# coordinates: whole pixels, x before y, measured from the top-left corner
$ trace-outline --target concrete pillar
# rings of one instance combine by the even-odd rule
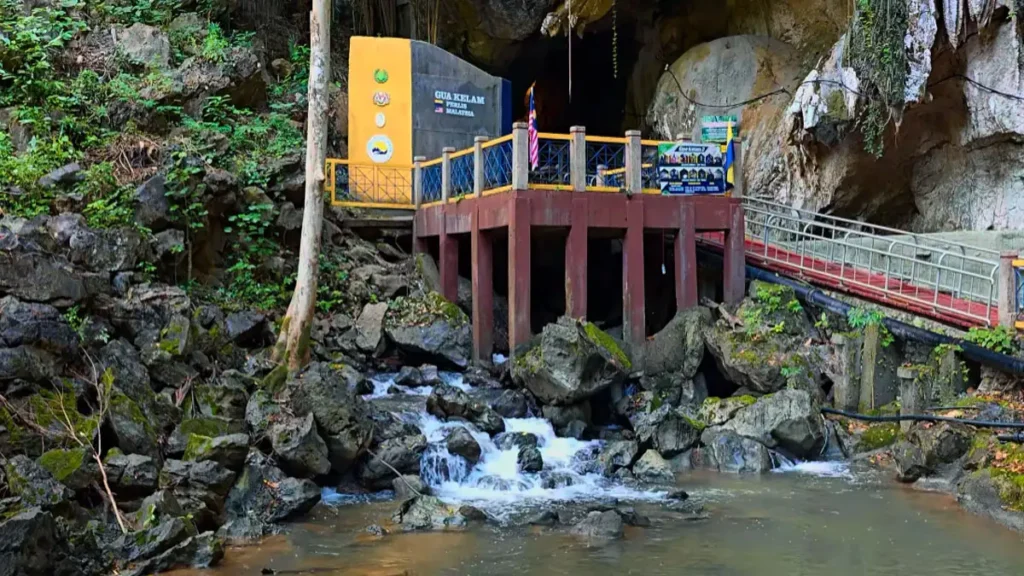
[[[1014,329],[1017,315],[1016,278],[1013,262],[1019,255],[1015,252],[1001,252],[1000,257],[1000,262],[998,274],[998,319],[999,325],[1012,329]]]
[[[454,147],[444,147],[442,150],[442,201],[447,202],[451,195],[452,184],[451,173],[451,154],[455,152]]]
[[[439,239],[440,256],[439,261],[439,271],[441,284],[442,294],[445,298],[451,302],[457,302],[458,296],[458,239],[453,235],[448,234],[446,230],[442,230]]]
[[[938,366],[935,380],[928,398],[942,404],[954,401],[959,395],[967,391],[967,381],[966,366],[961,362],[955,349],[948,348],[936,359]]]
[[[741,138],[734,138],[734,188],[731,195],[736,198],[743,198],[745,194],[745,184],[743,176],[743,145]]]
[[[642,194],[642,155],[641,132],[637,130],[626,131],[625,165],[625,178],[624,187],[629,191],[635,194]]]
[[[426,161],[426,157],[422,156],[415,156],[414,161],[413,186],[413,204],[417,209],[422,205],[423,191],[422,163]]]
[[[681,222],[675,238],[675,283],[676,305],[678,311],[686,310],[697,306],[699,301],[698,294],[698,280],[696,250],[695,213],[693,203],[683,200],[680,204]]]
[[[596,185],[600,187],[606,186],[606,175],[609,168],[605,165],[602,164],[597,166],[597,180]]]
[[[881,407],[895,400],[898,392],[897,369],[901,363],[892,345],[884,346],[883,342],[884,334],[880,325],[876,324],[869,324],[863,330],[863,344],[861,358],[861,377],[859,411],[864,412]]]
[[[730,229],[725,233],[723,299],[725,303],[730,304],[738,303],[743,299],[745,292],[745,255],[744,232],[744,216],[742,206],[736,205],[730,205]]]
[[[922,367],[918,365],[911,366],[900,366],[897,370],[897,377],[899,381],[900,399],[900,415],[923,414],[927,406],[925,405],[927,396],[926,389],[926,383],[921,379]],[[913,421],[901,421],[900,426],[903,432],[907,432],[912,425]]]
[[[623,249],[623,338],[630,346],[634,354],[641,350],[646,339],[645,306],[644,244],[643,239],[644,228],[643,204],[638,198],[628,202],[626,210],[627,226]]]
[[[588,296],[587,290],[588,284],[588,231],[587,214],[588,206],[586,198],[574,197],[572,206],[570,231],[566,242],[565,259],[565,266],[566,314],[574,318],[585,318],[587,314]]]
[[[572,126],[570,130],[571,139],[570,144],[570,181],[574,192],[585,192],[587,183],[586,180],[587,157],[586,150],[586,132],[585,127],[579,126]]]
[[[483,145],[488,139],[482,136],[477,136],[474,140],[474,194],[477,198],[481,196],[485,186],[485,179]]]
[[[480,229],[479,205],[472,215],[471,237],[472,269],[472,319],[474,360],[479,364],[490,363],[493,350],[493,331],[494,321],[493,312],[494,308],[493,303],[494,292],[493,285],[493,254],[491,237],[484,231]]]
[[[517,347],[527,343],[531,337],[531,240],[530,199],[517,197],[511,200],[509,205],[508,246],[508,266],[509,348],[514,356]]]
[[[513,140],[512,175],[512,190],[527,190],[529,186],[529,146],[528,125],[524,122],[517,122],[513,124]]]
[[[863,342],[863,337],[838,334],[834,334],[831,339],[835,353],[836,364],[835,373],[831,375],[834,383],[833,390],[833,407],[840,410],[856,412],[859,408],[861,372],[861,358]]]

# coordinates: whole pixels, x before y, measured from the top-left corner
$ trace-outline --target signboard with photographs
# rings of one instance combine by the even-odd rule
[[[718,144],[667,143],[659,145],[658,174],[659,183],[662,194],[720,194],[725,192],[726,188],[724,162],[724,154]]]

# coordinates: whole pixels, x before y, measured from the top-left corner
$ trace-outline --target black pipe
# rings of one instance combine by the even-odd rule
[[[894,335],[906,339],[918,341],[934,347],[944,344],[956,345],[960,348],[964,356],[972,360],[1007,372],[1024,373],[1024,359],[998,353],[964,340],[912,326],[891,318],[885,318],[883,321],[886,328]],[[748,264],[745,269],[749,278],[782,285],[792,288],[806,302],[845,316],[854,307],[847,303],[831,297],[818,289],[758,267]]]
[[[1007,442],[1024,443],[1024,433],[1014,433],[1016,434],[998,435],[997,434],[996,439],[1001,442]]]
[[[873,422],[892,422],[907,421],[930,422],[955,422],[981,428],[1003,428],[1024,430],[1024,422],[1015,422],[1011,423],[963,419],[949,417],[913,414],[907,415],[891,415],[873,416],[829,408],[823,406],[820,411],[825,414],[833,414],[857,420]]]

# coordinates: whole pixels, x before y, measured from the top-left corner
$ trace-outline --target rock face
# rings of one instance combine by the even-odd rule
[[[620,515],[614,509],[602,512],[596,511],[591,512],[582,520],[571,529],[571,534],[582,538],[591,539],[613,539],[622,538],[624,531],[624,524]]]
[[[463,516],[458,508],[446,504],[436,497],[430,496],[417,496],[402,503],[393,516],[393,521],[406,531],[425,530],[440,530],[464,527],[467,523],[467,519]]]
[[[132,63],[162,69],[168,68],[170,63],[170,43],[166,35],[157,28],[143,24],[137,23],[122,31],[119,36],[117,49]]]
[[[645,482],[658,483],[670,483],[674,482],[674,475],[669,465],[656,450],[647,450],[644,454],[633,466],[633,472],[637,479]]]
[[[706,464],[720,472],[741,473],[760,473],[768,471],[772,468],[771,456],[764,445],[754,440],[740,436],[732,432],[713,429],[708,429],[703,434],[701,440],[705,447],[703,451],[707,454]]]
[[[626,374],[632,367],[632,363],[619,344],[612,338],[592,324],[564,317],[556,323],[545,326],[541,336],[529,351],[519,356],[513,363],[512,375],[516,382],[527,388],[543,403],[562,405],[579,402],[623,380]]]
[[[394,477],[393,468],[401,474],[419,474],[421,457],[427,446],[427,439],[421,434],[386,440],[374,449],[374,455],[368,455],[366,460],[358,471],[358,478],[367,487],[381,489],[389,487]]]
[[[29,508],[0,523],[0,564],[3,574],[18,575],[41,575],[53,573],[53,564],[56,560],[54,552],[57,544],[56,526],[52,515],[37,508]]]
[[[475,465],[479,461],[481,453],[481,449],[479,444],[465,428],[460,427],[453,430],[446,439],[446,443],[449,453],[459,455],[465,458],[471,465]]]
[[[329,364],[314,363],[296,378],[288,382],[286,386],[290,395],[289,403],[294,414],[298,416],[312,415],[319,431],[328,448],[328,455],[333,471],[343,473],[351,468],[356,461],[364,452],[372,440],[372,427],[363,401]]]
[[[638,439],[642,442],[650,442],[653,447],[663,455],[671,457],[684,451],[691,447],[699,440],[702,428],[702,424],[686,415],[682,409],[677,409],[664,405],[650,412],[640,411],[629,418]]]
[[[244,469],[228,495],[225,507],[229,519],[249,518],[264,524],[272,524],[308,512],[320,499],[321,493],[319,487],[309,480],[288,477],[279,469],[273,466],[268,458],[258,451],[252,450],[246,460]]]
[[[375,353],[381,351],[383,332],[383,323],[387,308],[387,303],[366,304],[356,323],[356,345],[362,350]]]
[[[470,421],[481,430],[490,434],[496,434],[504,431],[504,421],[495,411],[488,406],[480,402],[471,400],[468,395],[458,388],[443,383],[435,386],[427,401],[427,412],[442,419],[458,418]]]
[[[309,413],[305,418],[284,418],[274,423],[269,430],[269,435],[274,452],[278,457],[283,467],[293,474],[299,476],[313,476],[327,474],[331,468],[327,446],[316,430],[313,414]]]
[[[771,395],[763,397],[753,404],[737,412],[734,418],[717,429],[724,431],[730,431],[742,437],[753,439],[770,448],[779,448],[799,458],[814,458],[820,451],[825,439],[818,402],[810,393],[802,390],[786,389]]]
[[[425,357],[436,360],[439,366],[443,364],[462,369],[468,366],[471,353],[471,328],[468,318],[462,310],[439,295],[432,292],[421,300],[401,297],[389,312],[385,322],[385,331],[388,337],[402,352],[415,357]]]

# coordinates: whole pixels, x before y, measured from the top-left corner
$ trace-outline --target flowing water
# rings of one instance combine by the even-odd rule
[[[682,511],[667,500],[665,490],[631,488],[611,481],[591,471],[598,443],[556,437],[549,422],[539,418],[506,419],[507,430],[535,433],[546,467],[540,474],[523,474],[516,467],[517,450],[500,450],[488,436],[469,428],[482,447],[481,461],[474,467],[448,453],[443,442],[450,429],[467,424],[443,422],[423,412],[425,389],[403,390],[401,395],[386,396],[389,378],[383,376],[370,400],[400,411],[419,426],[430,442],[421,464],[423,478],[444,501],[477,505],[495,520],[463,531],[374,536],[364,530],[371,524],[386,525],[397,504],[383,496],[353,498],[325,490],[325,501],[305,522],[291,526],[286,535],[271,538],[258,546],[229,550],[222,566],[201,574],[243,576],[260,574],[265,568],[280,573],[338,576],[456,575],[519,576],[523,574],[589,576],[685,574],[782,576],[805,575],[1024,575],[1024,537],[962,511],[951,497],[906,489],[869,470],[853,472],[842,462],[783,463],[775,473],[757,477],[688,472],[676,480],[704,509],[703,515]],[[522,518],[543,509],[582,509],[589,503],[615,500],[651,518],[650,528],[627,528],[625,538],[603,544],[581,541],[568,534],[566,528],[522,526]],[[451,383],[464,387],[456,375],[442,376]]]

